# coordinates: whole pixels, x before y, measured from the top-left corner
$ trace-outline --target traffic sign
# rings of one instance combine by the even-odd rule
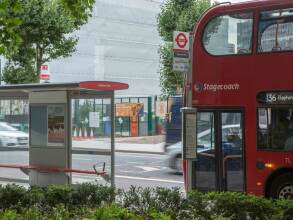
[[[40,70],[41,68],[40,75],[40,83],[46,83],[50,82],[50,77],[51,73],[50,75],[49,65],[47,64],[42,64]]]
[[[184,51],[188,52],[189,50],[189,32],[184,32],[174,31],[173,34],[173,49],[176,50],[180,51]]]
[[[187,32],[180,32],[176,31],[174,32],[173,33],[173,71],[179,71],[177,72],[187,73],[190,69],[190,50],[189,52],[190,46],[190,39],[189,35],[191,35]]]

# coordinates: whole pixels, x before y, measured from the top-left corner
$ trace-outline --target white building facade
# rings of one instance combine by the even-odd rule
[[[159,79],[159,46],[161,42],[157,29],[157,17],[163,0],[96,0],[92,18],[78,31],[74,34],[79,38],[75,53],[70,57],[50,62],[51,82],[64,82],[94,80],[117,81],[129,84],[129,90],[122,91],[117,94],[127,96],[151,96],[160,94]]]

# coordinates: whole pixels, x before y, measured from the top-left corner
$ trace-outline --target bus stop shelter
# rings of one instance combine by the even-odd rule
[[[29,106],[29,145],[28,149],[29,155],[29,164],[9,164],[1,163],[0,168],[7,168],[20,169],[28,175],[29,184],[34,185],[43,186],[51,184],[68,184],[72,183],[72,173],[85,174],[95,174],[108,178],[112,186],[116,185],[114,181],[115,171],[115,149],[114,136],[115,132],[114,127],[115,120],[114,93],[117,90],[121,90],[128,89],[128,85],[123,83],[103,81],[90,81],[88,82],[37,84],[6,85],[0,87],[0,100],[19,99],[28,100]],[[92,100],[101,99],[105,99],[109,100],[109,104],[108,117],[104,117],[96,111],[89,112],[87,120],[91,131],[84,130],[81,136],[85,136],[85,133],[93,133],[94,127],[98,128],[102,118],[108,118],[109,123],[108,125],[110,144],[109,149],[92,148],[82,147],[73,149],[72,144],[73,140],[72,136],[82,128],[73,128],[72,123],[72,116],[75,114],[72,103],[76,100],[82,99]],[[110,164],[104,164],[103,161],[99,161],[101,165],[93,164],[92,169],[79,169],[72,166],[72,156],[75,152],[77,154],[100,155],[108,155],[110,158]],[[109,167],[109,172],[105,172],[105,165]]]

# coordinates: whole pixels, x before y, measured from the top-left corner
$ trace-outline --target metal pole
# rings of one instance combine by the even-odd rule
[[[68,149],[67,148],[68,156],[67,166],[70,170],[72,167],[72,153],[73,155],[72,146],[72,106],[73,108],[72,103],[74,103],[71,98],[70,94],[67,90],[67,103],[66,110],[67,114],[66,121],[65,119],[66,124],[65,128],[67,128],[67,140],[66,138],[67,143]],[[72,184],[72,174],[71,172],[68,176],[68,180],[69,184]],[[74,106],[75,108],[75,105]]]
[[[0,85],[2,85],[2,59],[0,59]]]
[[[193,38],[191,33],[189,37],[190,45],[190,67],[187,73],[187,77],[186,94],[187,95],[186,102],[186,107],[192,107],[192,74],[193,50]],[[194,174],[193,167],[193,161],[190,159],[187,160],[186,172],[187,178],[186,177],[187,183],[187,190],[188,192],[192,190],[193,188],[193,179],[194,177],[193,172]]]
[[[111,95],[111,186],[114,187],[115,187],[115,107],[114,94],[114,90]]]

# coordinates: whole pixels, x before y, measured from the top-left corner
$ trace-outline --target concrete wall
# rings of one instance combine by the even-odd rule
[[[124,82],[130,85],[129,90],[118,92],[119,95],[155,95],[160,94],[159,81],[159,56],[158,51],[161,40],[157,32],[156,19],[158,13],[159,13],[162,0],[96,0],[93,16],[87,24],[74,34],[80,38],[75,52],[72,57],[57,60],[50,63],[51,78],[51,82],[63,82],[93,80],[104,80]]]

